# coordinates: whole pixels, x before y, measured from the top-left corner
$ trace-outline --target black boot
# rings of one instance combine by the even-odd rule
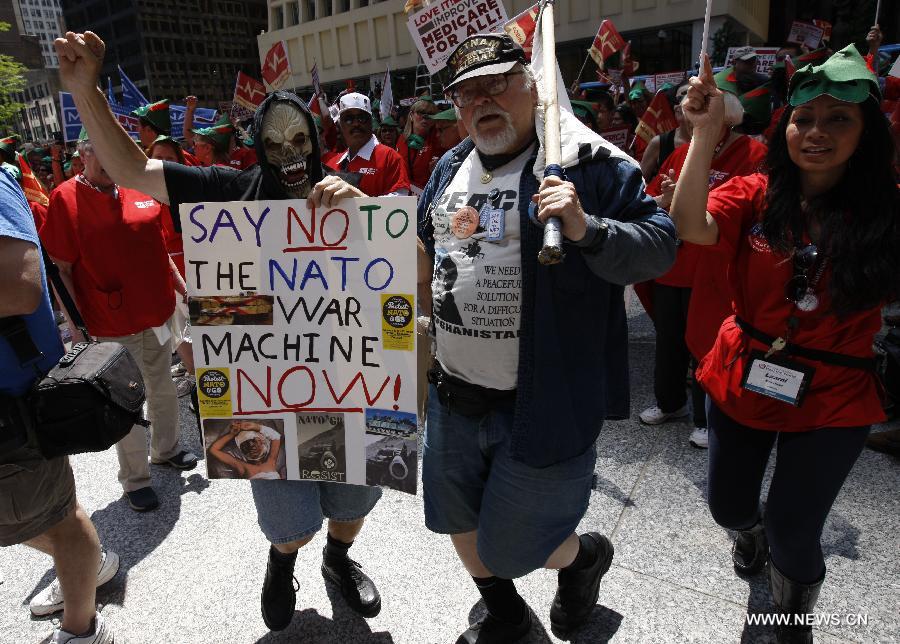
[[[778,644],[812,644],[813,640],[812,631],[812,626],[798,621],[803,619],[814,609],[825,576],[824,572],[820,580],[812,584],[802,584],[789,579],[782,574],[770,560],[768,564],[770,590],[777,612],[788,616],[790,624],[784,625],[778,625],[776,632]]]
[[[512,644],[527,635],[531,629],[531,612],[526,608],[522,620],[516,624],[502,621],[488,613],[480,620],[473,624],[458,637],[456,644]]]
[[[737,574],[741,576],[750,576],[754,575],[762,570],[768,558],[768,544],[762,517],[755,525],[746,530],[738,531],[732,550],[732,556],[734,568]]]
[[[526,603],[518,593],[512,580],[493,576],[482,578],[472,577],[487,609],[487,615],[472,625],[457,638],[457,644],[512,644],[527,635],[531,628],[531,613]]]
[[[379,614],[381,607],[381,600],[380,595],[374,583],[366,574],[362,572],[360,564],[350,559],[347,555],[347,551],[352,544],[345,544],[335,539],[329,533],[327,544],[323,550],[322,573],[325,579],[339,586],[342,595],[351,609],[366,618],[372,618]]]
[[[558,574],[558,588],[550,610],[551,631],[558,637],[562,639],[585,622],[592,612],[598,599],[600,582],[610,567],[613,559],[614,547],[607,537],[595,532],[579,535],[580,549],[575,562],[567,568],[561,569]],[[589,558],[586,564],[582,565],[581,559]]]
[[[261,596],[261,610],[263,619],[267,627],[273,631],[279,631],[285,629],[290,623],[294,614],[296,602],[296,593],[299,587],[293,575],[297,554],[283,554],[272,546],[270,548],[266,574]]]

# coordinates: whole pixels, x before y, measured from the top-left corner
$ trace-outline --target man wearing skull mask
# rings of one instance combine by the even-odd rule
[[[94,33],[77,34],[70,32],[55,41],[64,86],[72,93],[84,125],[92,137],[95,152],[116,183],[145,192],[177,212],[179,204],[186,202],[307,198],[309,205],[330,207],[342,198],[367,196],[338,175],[323,177],[316,126],[306,105],[290,92],[276,92],[267,97],[256,111],[254,127],[258,164],[241,172],[227,167],[196,168],[148,158],[117,123],[97,82],[105,51],[105,43]],[[292,575],[298,549],[313,539],[325,517],[329,518],[327,543],[323,553],[322,574],[337,585],[351,608],[366,617],[374,617],[381,609],[381,599],[374,584],[346,554],[368,514],[381,496],[380,488],[323,482],[254,480],[251,484],[261,529],[272,544],[261,599],[263,620],[271,630],[282,630],[292,622],[296,598]],[[180,229],[179,220],[172,222]]]

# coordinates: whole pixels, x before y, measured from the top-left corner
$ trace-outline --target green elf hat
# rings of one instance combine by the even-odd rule
[[[451,108],[437,113],[429,116],[430,119],[435,121],[439,120],[444,121],[457,121],[458,119],[455,109]]]
[[[713,76],[717,87],[721,90],[732,93],[736,96],[740,95],[739,89],[737,83],[737,78],[733,67],[728,67]]]
[[[1,149],[12,154],[16,152],[18,148],[18,136],[12,135],[0,139],[0,149]]]
[[[828,95],[838,100],[850,103],[863,103],[870,95],[880,102],[881,93],[876,76],[868,69],[865,61],[852,43],[829,57],[823,64],[816,66],[810,64],[796,71],[791,80],[788,95],[790,104],[795,107],[806,103],[822,95]]]
[[[71,169],[72,165],[70,161],[68,161],[63,165],[63,169],[65,173],[69,172]]]
[[[649,93],[642,80],[633,85],[631,90],[629,91],[628,98],[629,101],[639,100],[646,97],[646,94]]]
[[[21,182],[22,176],[20,168],[16,165],[4,162],[0,166],[5,170],[9,172],[17,182]]]
[[[223,114],[216,123],[209,127],[203,128],[192,129],[192,133],[211,139],[217,147],[222,148],[227,150],[232,136],[235,130],[229,119],[228,114]]]
[[[771,88],[769,82],[763,85],[747,92],[740,97],[740,102],[744,109],[745,114],[749,116],[753,123],[760,124],[768,124],[771,120]]]
[[[396,121],[389,115],[381,121],[380,128],[388,127],[392,127],[396,128],[399,127]]]
[[[166,134],[171,133],[171,120],[169,112],[169,99],[163,99],[163,100],[140,107],[132,111],[131,114],[138,117],[151,125],[156,131]]]
[[[173,138],[169,136],[165,135],[160,135],[151,143],[150,147],[153,147],[155,144],[168,142],[173,144],[179,148],[182,147],[180,142]]]
[[[589,116],[594,120],[596,117],[596,109],[593,103],[588,101],[576,100],[570,100],[576,115],[583,116]]]

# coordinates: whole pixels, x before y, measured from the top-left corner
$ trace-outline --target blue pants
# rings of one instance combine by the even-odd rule
[[[815,583],[823,576],[825,569],[820,540],[825,521],[843,484],[864,446],[870,427],[826,428],[803,432],[781,432],[751,429],[734,421],[708,400],[709,449],[708,500],[713,519],[720,525],[733,530],[749,529],[758,519],[761,487],[771,449],[778,442],[775,469],[766,504],[764,521],[773,564],[789,579],[805,584]]]

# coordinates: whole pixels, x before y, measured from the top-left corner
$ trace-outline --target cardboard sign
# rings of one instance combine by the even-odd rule
[[[435,74],[444,67],[450,55],[463,40],[471,35],[502,31],[508,19],[504,5],[500,0],[446,0],[432,4],[411,14],[408,20],[408,29],[419,52],[430,73]]]
[[[787,40],[789,42],[807,46],[811,51],[817,49],[820,45],[825,32],[823,28],[810,23],[799,21],[793,21]]]
[[[629,136],[629,127],[621,127],[619,128],[611,128],[603,130],[600,133],[602,137],[614,145],[622,151],[631,154],[628,150]]]
[[[756,72],[766,75],[770,75],[773,68],[776,62],[776,55],[779,50],[777,47],[755,47],[757,57],[756,58],[757,63]],[[734,61],[735,53],[740,48],[736,47],[730,47],[727,52],[725,63],[724,67],[729,67],[733,65]]]
[[[410,197],[342,199],[336,207],[309,210],[303,200],[185,204],[181,206],[188,292],[200,408],[209,478],[320,480],[386,486],[415,494],[417,461],[415,293],[416,281],[416,201]]]

